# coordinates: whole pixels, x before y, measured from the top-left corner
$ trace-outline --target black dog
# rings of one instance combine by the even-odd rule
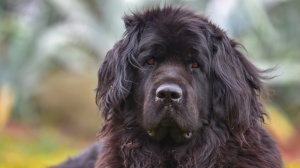
[[[148,167],[168,167],[231,168],[277,168],[282,167],[281,157],[275,143],[262,127],[263,119],[265,112],[260,101],[260,94],[263,90],[263,84],[261,80],[265,78],[262,71],[256,68],[237,48],[240,44],[229,38],[226,33],[206,19],[185,8],[164,7],[151,9],[141,13],[136,13],[124,18],[126,29],[125,35],[108,53],[99,70],[97,94],[96,99],[105,122],[101,132],[103,140],[103,146],[98,152],[99,156],[95,164],[96,168],[106,167],[110,168],[127,167],[135,168]],[[73,163],[80,160],[74,159]],[[73,164],[71,159],[69,165]]]

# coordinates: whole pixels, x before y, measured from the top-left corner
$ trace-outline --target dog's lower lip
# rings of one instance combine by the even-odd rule
[[[172,121],[168,120],[165,121],[160,124],[164,127],[171,127],[172,123]]]

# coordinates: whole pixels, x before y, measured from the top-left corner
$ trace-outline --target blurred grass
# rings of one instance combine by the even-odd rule
[[[0,168],[41,168],[46,167],[57,164],[65,160],[68,156],[72,156],[77,153],[90,143],[80,140],[72,139],[63,135],[52,128],[41,128],[36,130],[36,128],[30,128],[20,125],[14,125],[9,124],[7,128],[1,132],[0,137]]]

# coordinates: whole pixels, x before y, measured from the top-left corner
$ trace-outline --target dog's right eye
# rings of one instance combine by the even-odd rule
[[[155,64],[155,60],[152,58],[148,59],[147,58],[146,63],[149,65],[154,65]]]
[[[191,67],[195,69],[199,68],[201,66],[197,63],[192,63]]]

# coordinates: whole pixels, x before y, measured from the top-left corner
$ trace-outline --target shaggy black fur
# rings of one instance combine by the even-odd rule
[[[185,8],[163,7],[165,8],[154,8],[143,12],[124,17],[126,31],[123,37],[108,53],[98,72],[98,83],[96,100],[105,122],[100,134],[105,144],[96,163],[96,168],[120,168],[124,167],[137,168],[153,167],[160,168],[188,167],[211,168],[282,168],[282,163],[280,154],[275,143],[262,126],[266,114],[260,100],[260,96],[263,89],[262,79],[267,79],[262,75],[265,71],[258,70],[237,48],[240,44],[228,37],[226,33],[205,18]]]
[[[249,62],[243,54],[236,49],[239,44],[227,37],[226,33],[204,18],[187,9],[181,8],[166,7],[152,9],[124,17],[126,31],[124,36],[107,55],[99,71],[99,81],[97,91],[97,101],[106,122],[101,131],[101,135],[105,140],[105,146],[96,163],[96,168],[109,167],[113,168],[122,167],[203,167],[207,168],[226,167],[250,167],[271,168],[282,167],[280,155],[274,142],[261,126],[265,113],[259,99],[260,93],[263,87],[261,79],[263,79],[262,72]],[[160,96],[157,90],[162,86],[165,96]],[[179,99],[171,95],[180,93]]]

